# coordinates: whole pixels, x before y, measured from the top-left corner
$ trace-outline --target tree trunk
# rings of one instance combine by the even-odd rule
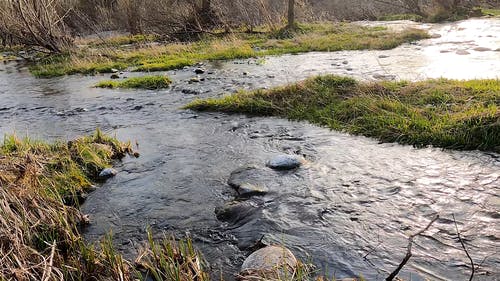
[[[208,13],[211,9],[211,0],[203,0],[202,3],[202,11],[206,13]]]
[[[203,27],[210,27],[215,23],[216,19],[214,18],[215,14],[213,10],[212,11],[211,0],[202,0],[201,10],[200,8],[199,14],[201,18],[201,23]]]
[[[288,0],[288,23],[287,27],[290,28],[294,28],[295,26],[295,0]]]

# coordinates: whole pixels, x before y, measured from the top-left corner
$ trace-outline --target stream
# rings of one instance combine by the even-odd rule
[[[190,83],[195,67],[166,72],[174,81],[170,89],[158,91],[97,89],[92,86],[110,75],[86,76],[76,75],[50,79],[35,79],[21,63],[0,63],[0,133],[50,140],[69,139],[92,132],[98,127],[122,140],[130,140],[142,155],[137,159],[125,159],[117,164],[118,175],[91,193],[82,208],[92,219],[84,234],[87,241],[97,241],[111,231],[118,250],[133,259],[146,237],[146,230],[149,225],[157,235],[191,236],[215,275],[231,281],[256,241],[287,246],[302,260],[312,262],[320,272],[339,278],[362,275],[368,280],[383,280],[400,263],[406,252],[408,236],[424,228],[437,213],[441,217],[424,235],[417,238],[411,259],[400,276],[409,280],[469,280],[470,263],[456,236],[453,214],[469,251],[478,267],[475,280],[500,280],[500,155],[476,151],[453,151],[431,148],[420,149],[396,144],[382,144],[373,139],[348,135],[305,123],[273,118],[256,118],[218,113],[199,113],[180,109],[184,105],[197,98],[217,97],[243,89],[267,88],[294,82],[319,74],[348,75],[362,80],[397,79],[416,80],[441,77],[455,79],[500,78],[500,19],[482,18],[447,24],[418,24],[405,21],[394,22],[360,23],[367,25],[385,25],[395,29],[411,26],[428,30],[434,38],[382,51],[348,51],[328,53],[310,53],[204,64],[206,71],[199,83]],[[215,210],[234,199],[237,193],[226,184],[230,174],[239,167],[254,167],[259,181],[270,190],[267,194],[244,201],[243,212],[230,221],[217,220]],[[265,168],[266,161],[279,154],[298,154],[307,158],[307,163],[296,171],[276,172]],[[129,77],[145,73],[124,73]]]

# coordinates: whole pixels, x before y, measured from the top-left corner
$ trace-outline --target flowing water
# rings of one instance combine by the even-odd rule
[[[247,248],[260,239],[267,243],[282,243],[304,260],[313,262],[319,270],[340,277],[362,274],[369,280],[383,280],[397,265],[406,253],[407,236],[424,228],[436,213],[442,217],[414,244],[414,255],[401,276],[414,280],[467,280],[470,273],[469,262],[456,237],[453,213],[470,254],[479,267],[475,280],[500,280],[500,155],[475,151],[468,152],[446,151],[434,148],[419,149],[395,144],[379,144],[376,140],[339,133],[300,122],[292,122],[275,118],[254,118],[216,113],[196,113],[179,108],[196,98],[216,97],[240,89],[254,89],[286,84],[317,74],[331,73],[352,76],[367,80],[383,79],[466,78],[497,78],[500,71],[500,19],[476,19],[452,24],[416,25],[441,36],[386,51],[354,51],[330,53],[313,53],[209,64],[203,82],[189,84],[194,68],[168,72],[175,82],[171,89],[160,91],[110,90],[91,87],[105,76],[74,76],[51,79],[35,79],[20,65],[8,63],[0,66],[0,134],[15,133],[41,139],[69,139],[92,132],[97,126],[121,139],[137,142],[141,157],[117,163],[119,174],[90,195],[82,209],[91,216],[92,224],[84,231],[88,241],[96,241],[111,230],[118,248],[131,258],[140,247],[148,225],[157,233],[190,235],[204,254],[214,272],[219,272],[230,280],[248,253]],[[269,188],[270,193],[243,201],[242,212],[229,221],[218,221],[214,210],[235,199],[235,192],[225,183],[233,170],[254,165],[259,182]],[[265,161],[281,153],[301,154],[308,160],[305,166],[293,172],[273,172],[265,169]],[[412,25],[409,21],[388,24],[395,28]]]

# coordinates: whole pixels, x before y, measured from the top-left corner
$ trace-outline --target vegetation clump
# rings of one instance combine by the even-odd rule
[[[408,13],[403,13],[405,14],[391,14],[378,17],[377,20],[382,21],[392,21],[405,20],[409,20],[419,22],[424,20],[424,17],[420,15]]]
[[[51,77],[79,73],[86,74],[111,72],[112,68],[119,69],[133,67],[135,71],[161,71],[181,68],[202,61],[237,59],[314,51],[329,51],[375,49],[390,49],[407,42],[428,38],[426,31],[411,29],[400,32],[394,32],[382,27],[367,27],[354,24],[338,23],[323,23],[321,24],[304,24],[298,25],[299,32],[277,32],[265,28],[255,29],[253,33],[240,32],[226,33],[222,31],[206,35],[202,40],[185,44],[178,43],[138,46],[134,48],[108,48],[106,44],[98,46],[82,46],[69,54],[52,56],[33,65],[30,69],[33,74],[38,77]]]
[[[279,88],[249,92],[242,92],[219,99],[196,100],[185,107],[196,110],[218,111],[232,113],[245,113],[251,115],[272,115],[284,117],[294,120],[306,120],[315,124],[326,126],[332,129],[376,138],[384,142],[395,142],[421,147],[431,145],[446,148],[471,150],[476,149],[488,151],[500,152],[500,80],[481,80],[461,81],[441,79],[418,82],[359,82],[351,78],[334,76],[319,76],[299,83]]]
[[[130,280],[145,279],[148,274],[164,272],[167,268],[181,273],[185,270],[194,270],[200,276],[206,276],[201,267],[192,268],[187,265],[196,257],[200,259],[198,254],[188,242],[175,243],[171,240],[162,241],[163,248],[153,248],[147,245],[139,260],[141,266],[132,264],[114,250],[111,237],[107,237],[97,246],[86,244],[83,240],[79,230],[89,222],[88,217],[81,213],[78,207],[85,193],[90,191],[99,171],[111,165],[113,161],[132,153],[130,146],[103,134],[98,130],[94,135],[77,139],[68,143],[58,142],[52,144],[9,136],[5,137],[4,142],[0,146],[0,257],[0,280]],[[153,280],[175,280],[157,278]],[[194,279],[175,279],[179,280],[196,280]],[[195,274],[190,271],[186,274]],[[162,263],[160,268],[159,259]]]
[[[104,88],[117,88],[148,89],[152,90],[155,89],[159,89],[168,88],[172,82],[170,78],[166,76],[162,75],[158,75],[156,76],[146,76],[130,78],[123,80],[124,81],[108,80],[99,82],[95,87]]]

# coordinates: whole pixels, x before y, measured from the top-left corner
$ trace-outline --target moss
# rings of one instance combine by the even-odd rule
[[[378,27],[365,27],[354,24],[338,23],[322,23],[320,24],[300,24],[295,32],[276,31],[261,29],[256,33],[217,33],[205,36],[201,41],[182,44],[176,43],[143,46],[139,45],[134,48],[108,48],[106,44],[80,47],[72,53],[56,57],[50,57],[37,63],[30,68],[31,72],[38,77],[51,77],[77,73],[88,74],[109,72],[113,69],[124,69],[130,67],[136,71],[158,71],[175,69],[194,64],[200,61],[209,60],[225,60],[314,51],[328,51],[374,49],[390,49],[404,43],[426,38],[429,34],[420,30],[408,30],[400,32],[394,32]],[[114,39],[108,39],[112,45]]]
[[[500,80],[483,80],[459,81],[442,79],[419,82],[393,82],[371,83],[358,82],[350,78],[334,76],[320,76],[295,84],[279,88],[249,92],[242,92],[219,99],[196,100],[185,107],[196,110],[221,111],[231,113],[244,113],[252,115],[272,115],[284,117],[294,120],[306,120],[316,124],[326,126],[332,129],[375,138],[385,142],[396,142],[413,145],[419,147],[430,145],[458,149],[476,149],[500,152]]]
[[[167,76],[160,75],[156,76],[149,76],[137,77],[126,79],[122,81],[109,80],[100,82],[94,87],[105,88],[122,88],[145,89],[157,89],[168,88],[172,82]]]

